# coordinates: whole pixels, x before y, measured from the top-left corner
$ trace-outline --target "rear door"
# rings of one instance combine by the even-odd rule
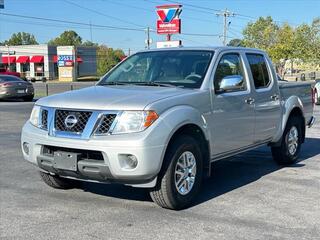
[[[223,52],[218,59],[218,64],[215,70],[213,84],[214,82],[213,99],[213,117],[211,125],[211,133],[213,140],[212,152],[214,156],[223,155],[249,146],[253,143],[254,129],[254,106],[249,100],[253,98],[249,80],[243,59],[245,56],[240,52]],[[219,93],[219,84],[223,78],[231,75],[236,75],[244,77],[241,89],[234,91]]]
[[[255,133],[254,142],[257,143],[264,142],[270,140],[274,137],[279,126],[279,121],[281,112],[280,105],[280,101],[279,90],[276,77],[271,64],[264,54],[260,53],[248,52],[246,55],[249,72],[249,76],[254,84],[254,89],[253,93],[254,95],[255,123]]]

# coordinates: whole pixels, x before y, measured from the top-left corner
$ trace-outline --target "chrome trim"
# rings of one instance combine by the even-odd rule
[[[82,133],[80,132],[76,133],[74,132],[60,131],[55,129],[55,114],[56,110],[81,111],[90,111],[88,110],[80,109],[70,109],[45,107],[41,107],[39,114],[39,123],[41,120],[41,114],[42,110],[48,110],[47,125],[48,123],[47,130],[49,136],[76,139],[89,140],[91,136],[101,136],[110,135],[116,124],[118,122],[119,116],[121,116],[122,111],[107,111],[89,110],[92,112],[91,116],[90,116]],[[117,115],[115,119],[110,128],[109,132],[106,134],[101,134],[97,135],[95,132],[101,124],[102,116],[108,114],[113,114]],[[39,125],[38,127],[43,130],[45,130]]]

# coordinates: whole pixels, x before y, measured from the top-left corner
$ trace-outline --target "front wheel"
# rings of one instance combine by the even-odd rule
[[[79,184],[80,183],[75,180],[67,179],[66,178],[62,178],[56,175],[51,175],[47,173],[40,171],[40,175],[43,181],[49,186],[53,188],[62,189],[69,189],[77,187]]]
[[[297,160],[300,152],[302,141],[302,130],[304,126],[303,123],[303,118],[299,117],[291,117],[288,121],[285,129],[283,135],[280,146],[271,148],[273,157],[276,162],[281,165],[294,164]]]
[[[195,139],[186,135],[182,135],[175,139],[170,145],[167,150],[164,161],[164,165],[158,177],[158,181],[156,187],[150,191],[150,195],[153,201],[163,208],[165,208],[177,210],[185,208],[191,205],[199,190],[201,185],[203,170],[203,161],[201,151],[199,146]]]

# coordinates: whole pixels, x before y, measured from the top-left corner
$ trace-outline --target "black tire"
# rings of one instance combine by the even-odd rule
[[[47,173],[40,171],[40,175],[43,181],[49,186],[53,188],[60,189],[71,189],[79,186],[79,182],[78,181],[64,178],[62,178],[56,175],[51,175]]]
[[[30,96],[23,97],[23,100],[29,102],[33,101],[34,95],[30,95]]]
[[[294,116],[296,117],[290,117],[288,121],[282,137],[281,144],[280,146],[276,147],[271,147],[273,159],[279,164],[282,165],[288,165],[293,164],[297,161],[301,148],[302,141],[303,137],[302,136],[304,124],[304,121],[302,117],[298,117]],[[289,140],[288,142],[289,134],[291,129],[295,129],[293,128],[295,127],[298,133],[298,138],[296,150],[292,153],[290,152],[289,147]]]
[[[186,208],[192,204],[194,199],[199,191],[201,186],[203,171],[203,159],[199,144],[197,142],[195,139],[187,135],[181,135],[174,140],[168,147],[164,160],[162,169],[158,176],[156,187],[150,190],[150,195],[153,201],[161,207],[169,209],[178,210]],[[175,172],[178,160],[182,154],[187,152],[191,152],[195,158],[196,166],[195,176],[193,186],[189,192],[184,195],[179,192],[176,187],[175,182]]]

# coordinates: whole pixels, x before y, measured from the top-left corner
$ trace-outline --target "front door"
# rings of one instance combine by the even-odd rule
[[[221,55],[220,59],[215,71],[214,78],[214,89],[212,102],[213,108],[213,115],[211,129],[211,133],[213,141],[212,151],[214,156],[223,155],[252,145],[254,140],[254,124],[255,120],[254,111],[254,106],[250,83],[249,79],[246,73],[243,58],[245,56],[239,53],[228,52]],[[239,78],[239,76],[243,78],[243,81],[239,84],[238,89],[234,89],[230,91],[220,91],[220,85],[223,78],[228,77],[235,77]]]

